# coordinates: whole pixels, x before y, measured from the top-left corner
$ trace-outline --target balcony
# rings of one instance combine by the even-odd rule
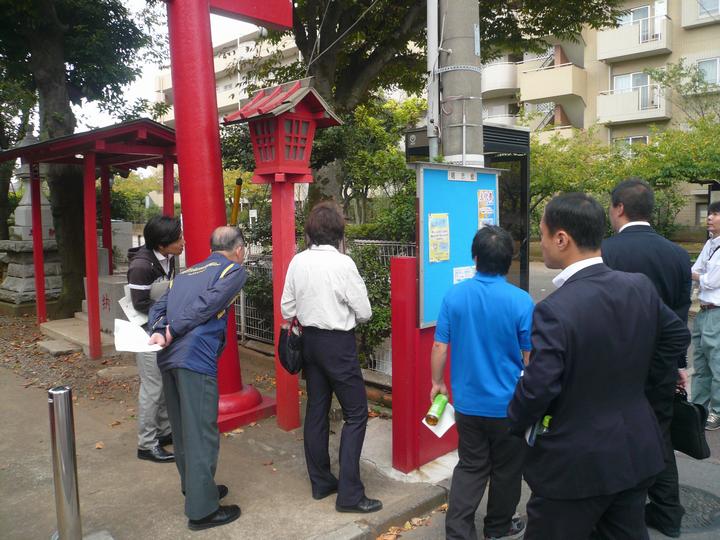
[[[538,140],[541,144],[547,144],[556,138],[563,139],[568,139],[574,136],[574,135],[578,128],[571,126],[560,126],[536,132]]]
[[[513,127],[517,125],[519,118],[517,115],[507,114],[499,114],[497,115],[493,115],[483,116],[483,123],[487,123],[492,124],[499,125],[507,127]]]
[[[658,16],[643,19],[615,28],[599,31],[597,35],[597,54],[598,60],[609,62],[616,62],[656,55],[668,54],[672,52],[672,21],[666,16]]]
[[[720,2],[717,0],[682,0],[682,14],[681,23],[682,27],[688,29],[707,25],[720,23]]]
[[[653,84],[620,91],[606,91],[599,94],[597,100],[597,122],[601,124],[616,125],[620,124],[639,123],[669,120],[671,116],[671,104],[668,98],[668,91],[661,89],[658,85]]]
[[[538,103],[551,101],[555,102],[562,101],[562,98],[574,96],[584,98],[586,91],[586,82],[587,78],[585,70],[571,63],[563,64],[524,70],[520,72],[519,81],[521,101]]]
[[[490,64],[483,66],[482,79],[482,94],[483,98],[490,98],[516,94],[518,87],[517,64],[510,62],[503,62]]]

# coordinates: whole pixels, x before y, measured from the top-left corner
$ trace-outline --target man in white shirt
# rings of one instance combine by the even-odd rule
[[[701,312],[696,317],[692,335],[693,351],[692,401],[708,408],[709,413],[706,425],[707,430],[720,430],[720,253],[716,253],[720,248],[720,200],[708,205],[707,228],[711,237],[706,243],[692,268],[692,280],[698,283]]]
[[[356,323],[368,321],[372,314],[366,288],[353,260],[339,251],[344,239],[345,220],[338,206],[330,202],[323,202],[313,208],[306,221],[305,230],[308,249],[296,255],[289,265],[281,301],[281,316],[288,321],[296,317],[303,328],[303,370],[307,383],[308,398],[304,427],[304,448],[313,499],[319,500],[337,492],[336,511],[367,513],[381,510],[382,503],[365,495],[359,464],[368,416],[366,392],[357,354],[354,330]],[[329,454],[329,410],[334,392],[343,410],[343,425],[340,444],[339,473],[336,477],[331,470]]]

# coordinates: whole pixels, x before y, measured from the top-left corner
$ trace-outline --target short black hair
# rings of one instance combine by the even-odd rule
[[[553,234],[560,229],[565,230],[572,238],[579,249],[583,251],[595,250],[599,249],[606,230],[606,222],[605,213],[601,205],[592,197],[583,193],[567,193],[556,196],[547,204],[543,218],[548,231]]]
[[[311,210],[306,220],[305,227],[305,234],[309,240],[308,245],[331,245],[338,249],[341,241],[344,237],[345,219],[339,206],[334,201],[326,201],[318,204]]]
[[[242,231],[240,228],[233,226],[220,226],[215,229],[211,235],[210,243],[211,251],[215,252],[220,251],[225,251],[229,252],[234,250],[241,246],[245,246],[245,239]]]
[[[708,205],[707,213],[709,214],[714,213],[720,213],[720,201],[716,201],[711,203]]]
[[[151,249],[156,250],[160,247],[164,247],[177,241],[182,234],[181,222],[179,218],[167,216],[153,216],[147,223],[144,228],[143,233],[146,246]]]
[[[631,177],[621,182],[615,187],[611,193],[611,199],[613,207],[617,207],[622,202],[624,211],[629,220],[634,221],[642,220],[649,221],[652,215],[654,207],[654,193],[649,183],[637,177]]]
[[[493,275],[506,275],[510,267],[514,250],[512,238],[509,232],[498,226],[489,225],[482,228],[477,231],[473,239],[471,250],[472,256],[476,262],[476,270],[484,274]]]

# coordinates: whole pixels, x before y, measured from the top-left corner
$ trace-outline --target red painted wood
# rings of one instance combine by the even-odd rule
[[[281,30],[292,28],[292,3],[288,0],[209,0],[210,9],[212,13],[249,22],[256,25]]]
[[[98,260],[96,222],[97,215],[96,204],[96,158],[95,153],[89,152],[84,155],[84,182],[83,187],[85,259],[88,318],[89,346],[89,355],[91,359],[99,359],[102,354],[101,346],[98,279]]]
[[[108,250],[109,274],[113,275],[113,255],[111,217],[111,207],[110,202],[111,198],[110,189],[110,175],[108,166],[101,166],[101,212],[102,234],[102,239],[103,247]]]
[[[280,363],[277,351],[281,327],[283,321],[280,309],[280,302],[288,266],[296,251],[295,232],[294,191],[294,184],[286,182],[273,182],[271,187],[272,205],[272,228],[273,250],[272,255],[273,275],[274,328],[277,413],[277,423],[280,428],[286,430],[291,430],[300,426],[300,416],[298,392],[298,376],[289,374]]]
[[[166,156],[163,162],[163,215],[171,217],[174,217],[174,161],[171,157]]]
[[[418,313],[417,296],[417,259],[408,257],[391,258],[391,301],[393,404],[392,447],[392,466],[405,474],[432,460],[457,448],[457,433],[454,427],[440,439],[420,423],[430,405],[429,395],[431,386],[430,354],[434,337],[434,328],[422,329],[417,328]],[[449,362],[445,372],[449,382]]]
[[[34,277],[36,296],[36,304],[37,322],[40,324],[47,321],[45,286],[44,259],[42,232],[43,233],[40,198],[40,179],[37,165],[30,162],[29,167],[31,174],[30,180],[31,184],[32,241],[33,248]]]

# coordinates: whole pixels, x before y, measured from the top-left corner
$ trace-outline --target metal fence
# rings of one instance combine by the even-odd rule
[[[267,321],[260,317],[259,311],[245,292],[241,292],[236,303],[236,319],[238,335],[242,341],[251,340],[272,344],[274,339],[272,321]],[[378,246],[379,255],[383,263],[389,267],[391,257],[404,256],[416,256],[416,244],[387,241],[363,240],[356,240],[349,243],[347,251],[352,252],[353,246]],[[374,351],[372,360],[367,367],[369,370],[391,375],[392,368],[390,339],[388,338]],[[253,248],[250,253],[246,266],[249,273],[261,272],[270,277],[272,276],[272,267],[269,258],[263,255],[261,249]]]

